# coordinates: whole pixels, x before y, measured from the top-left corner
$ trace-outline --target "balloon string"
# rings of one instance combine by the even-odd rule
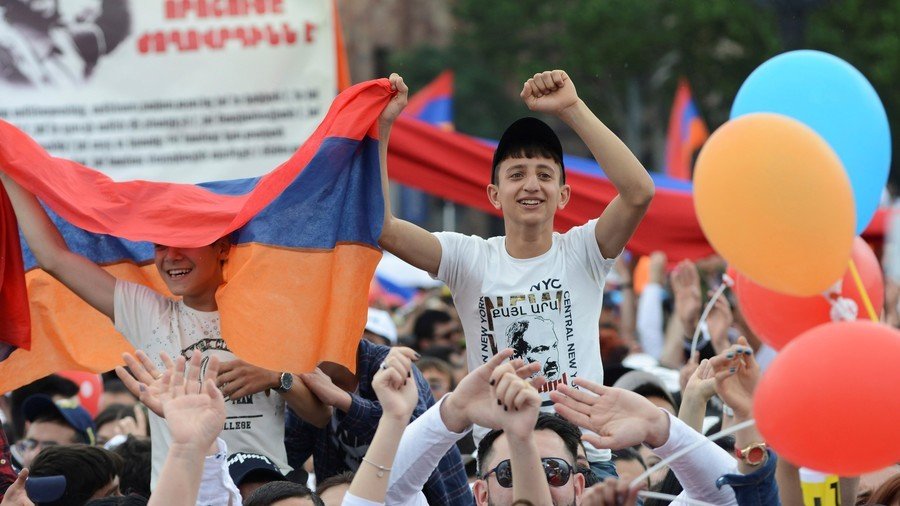
[[[697,324],[693,337],[689,356],[692,357],[694,352],[696,350],[701,329],[713,307],[718,299],[724,292],[727,287],[727,283],[722,283],[710,299],[702,314],[700,319]]]
[[[679,497],[674,495],[650,491],[643,490],[638,492],[638,496],[646,498],[659,499],[672,501],[677,499],[679,504],[699,506],[717,506],[713,504],[684,497]]]
[[[659,462],[634,479],[629,486],[632,489],[637,487],[648,477],[656,471],[668,465],[673,461],[681,457],[697,448],[706,444],[711,441],[715,441],[729,435],[754,425],[756,420],[750,419],[725,429],[706,438],[698,440],[692,444],[659,461]]]
[[[851,258],[849,262],[849,269],[856,285],[858,291],[862,299],[863,303],[870,318],[873,322],[878,323],[879,319],[863,283],[853,259]]]

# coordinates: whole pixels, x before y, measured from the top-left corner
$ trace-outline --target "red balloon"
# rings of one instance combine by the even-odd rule
[[[100,374],[82,371],[63,371],[56,374],[72,381],[78,385],[79,389],[78,397],[80,405],[88,411],[92,417],[96,417],[98,413],[99,400],[103,391],[103,385]]]
[[[900,460],[900,397],[896,390],[900,382],[900,332],[890,327],[869,321],[853,321],[826,324],[802,334],[782,350],[768,368],[755,390],[754,413],[758,429],[775,452],[796,465],[843,476],[855,476],[885,467]]]
[[[774,348],[779,350],[798,335],[819,325],[832,321],[830,314],[831,306],[824,296],[797,297],[776,292],[758,285],[745,276],[738,274],[735,290],[740,311],[750,328],[765,342]],[[877,257],[868,245],[861,238],[855,237],[851,255],[873,306],[880,318],[883,309],[884,289],[882,273]],[[858,307],[857,320],[871,320],[848,267],[843,279],[841,296],[853,300]]]

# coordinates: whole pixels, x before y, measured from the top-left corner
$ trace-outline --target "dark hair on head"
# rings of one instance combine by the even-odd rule
[[[120,473],[120,489],[123,494],[136,494],[149,499],[151,493],[150,486],[150,478],[152,465],[151,450],[151,443],[149,439],[139,438],[129,435],[125,442],[116,447],[113,452],[122,458],[124,464]]]
[[[148,504],[148,498],[135,494],[129,494],[124,496],[114,496],[91,500],[84,505],[86,506],[144,506]]]
[[[627,447],[612,452],[612,460],[615,461],[621,460],[626,461],[638,461],[645,470],[647,469],[646,463],[638,451],[631,447]]]
[[[499,184],[499,168],[501,163],[507,159],[514,158],[548,158],[553,160],[557,165],[560,171],[560,185],[564,185],[566,181],[565,171],[563,161],[557,154],[548,149],[543,145],[522,145],[511,149],[504,154],[503,158],[499,159],[492,169],[492,176],[491,181],[495,186]]]
[[[79,391],[79,387],[73,382],[58,375],[52,374],[12,391],[10,398],[10,405],[12,413],[12,427],[14,433],[8,434],[10,440],[16,440],[22,438],[24,435],[25,418],[22,409],[22,405],[27,398],[36,394],[43,394],[51,397],[58,396],[67,398],[76,396]]]
[[[414,324],[413,331],[414,336],[417,343],[423,341],[433,339],[435,325],[452,321],[452,317],[447,312],[439,310],[428,309],[424,311],[419,315]]]
[[[133,398],[133,395],[128,389],[126,385],[120,379],[116,378],[103,378],[103,393],[129,393]],[[135,398],[136,402],[138,400]]]
[[[345,484],[351,484],[355,474],[353,471],[345,471],[343,472],[332,476],[324,480],[317,485],[316,494],[320,496],[327,490],[333,487]]]
[[[534,431],[550,430],[556,433],[563,441],[565,446],[571,457],[569,464],[575,468],[578,452],[578,448],[581,444],[581,432],[579,428],[567,420],[556,414],[546,413],[540,413],[535,424]],[[487,470],[483,467],[489,460],[493,445],[503,432],[501,429],[494,429],[487,433],[480,442],[477,448],[479,476],[483,476]]]
[[[601,482],[602,481],[593,471],[590,467],[586,466],[578,465],[575,470],[584,477],[585,483],[585,488],[587,488]]]
[[[652,488],[653,491],[676,496],[680,494],[683,490],[683,488],[672,470],[670,468],[662,482]],[[663,499],[649,499],[643,503],[646,506],[662,506],[669,505],[672,501]]]
[[[123,404],[114,403],[109,405],[96,416],[94,420],[95,426],[98,432],[102,426],[112,422],[116,422],[125,417],[134,416],[134,407]]]
[[[898,473],[889,478],[885,481],[872,492],[868,500],[865,504],[868,505],[884,505],[895,504],[900,498],[900,473]]]
[[[450,391],[455,389],[456,385],[453,368],[449,362],[445,360],[432,356],[425,355],[415,363],[418,368],[423,373],[427,370],[435,370],[448,376],[450,381]]]
[[[243,506],[268,506],[275,502],[285,499],[292,498],[310,498],[315,506],[325,506],[323,502],[319,496],[303,485],[287,481],[274,481],[266,484],[257,489],[244,501]]]
[[[29,468],[31,477],[41,477],[61,475],[66,477],[66,489],[62,498],[52,502],[41,503],[41,506],[64,506],[74,504],[84,504],[99,490],[106,486],[120,474],[123,464],[121,457],[100,447],[78,444],[65,446],[51,446],[43,449],[34,460]]]

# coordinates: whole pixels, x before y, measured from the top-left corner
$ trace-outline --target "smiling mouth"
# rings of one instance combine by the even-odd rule
[[[175,279],[179,279],[185,276],[190,273],[192,269],[182,268],[184,269],[170,269],[165,272],[170,278]]]
[[[542,203],[542,201],[538,199],[521,199],[516,202],[520,204],[527,208],[534,208],[538,206]]]

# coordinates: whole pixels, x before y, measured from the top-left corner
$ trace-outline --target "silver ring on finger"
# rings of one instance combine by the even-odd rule
[[[382,361],[379,367],[379,369],[383,370],[387,370],[388,368],[386,361]]]

